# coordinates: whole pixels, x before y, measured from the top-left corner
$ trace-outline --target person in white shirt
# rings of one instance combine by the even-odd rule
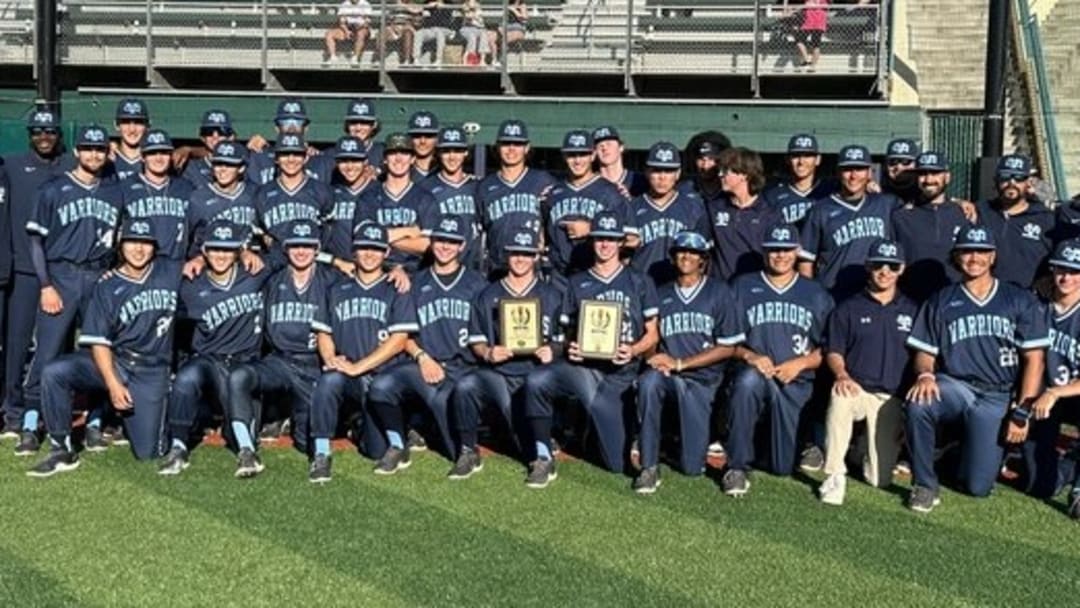
[[[336,58],[337,42],[351,40],[353,44],[353,54],[350,59],[350,64],[357,65],[361,55],[370,35],[370,20],[373,10],[368,0],[344,0],[337,12],[337,22],[326,31],[325,39],[324,67],[328,65]]]

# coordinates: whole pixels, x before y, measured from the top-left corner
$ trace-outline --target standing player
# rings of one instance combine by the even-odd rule
[[[997,278],[1014,283],[1024,288],[1030,288],[1038,277],[1046,273],[1046,261],[1052,250],[1050,235],[1055,225],[1054,214],[1043,203],[1029,200],[1027,195],[1031,171],[1030,161],[1027,157],[1019,155],[1006,155],[1000,159],[995,173],[998,196],[990,200],[980,202],[977,206],[980,222],[995,234],[995,240],[1009,253],[998,258],[994,273]]]
[[[121,183],[124,214],[128,217],[144,219],[150,227],[157,247],[156,254],[161,257],[180,262],[187,260],[189,235],[188,230],[188,210],[193,190],[192,185],[181,177],[171,177],[173,144],[168,134],[158,128],[147,131],[141,147],[143,160],[139,173]]]
[[[675,235],[671,253],[678,275],[675,281],[658,288],[660,342],[657,349],[646,361],[650,369],[638,378],[638,407],[641,424],[639,439],[642,470],[633,483],[633,489],[640,494],[651,494],[660,486],[659,457],[662,419],[665,407],[673,404],[678,410],[680,448],[680,468],[685,474],[695,476],[704,473],[712,404],[723,376],[723,361],[733,355],[735,346],[745,339],[741,327],[741,312],[737,310],[735,297],[726,283],[706,277],[709,244],[703,235],[685,230]]]
[[[171,261],[155,260],[155,239],[148,221],[128,218],[120,230],[120,265],[93,287],[79,342],[85,349],[53,361],[43,370],[42,387],[44,411],[51,447],[50,454],[27,473],[32,477],[46,477],[78,467],[79,461],[71,440],[73,393],[107,393],[113,408],[122,418],[135,458],[142,460],[158,457],[168,388],[173,336],[172,325],[181,278],[179,265]]]
[[[221,110],[209,110],[203,114],[198,133],[199,139],[203,146],[199,153],[199,158],[188,160],[183,169],[182,176],[196,188],[206,186],[214,181],[212,157],[219,143],[235,141],[235,135],[228,112]]]
[[[352,99],[347,103],[344,120],[344,136],[358,139],[367,162],[364,178],[370,178],[377,175],[382,166],[383,154],[382,142],[374,141],[380,127],[375,112],[375,102],[368,98]],[[318,180],[328,183],[332,182],[336,161],[333,155],[320,154],[310,159],[309,167],[316,175]],[[351,231],[347,238],[351,238]],[[350,253],[347,257],[352,258]]]
[[[481,271],[483,259],[483,234],[476,202],[477,189],[478,183],[474,176],[466,173],[464,169],[468,153],[468,145],[464,131],[457,127],[451,126],[440,129],[437,146],[439,172],[420,184],[431,193],[440,215],[456,215],[467,227],[465,249],[461,257],[462,265],[472,270]]]
[[[357,224],[354,231],[355,275],[336,284],[316,311],[312,326],[316,333],[317,345],[324,371],[318,382],[312,404],[312,433],[314,457],[309,473],[309,480],[319,484],[331,479],[330,440],[337,427],[339,415],[346,405],[359,407],[363,424],[360,448],[365,455],[377,459],[375,474],[391,475],[411,464],[409,450],[400,432],[404,420],[387,407],[373,413],[368,402],[370,386],[377,375],[402,360],[401,354],[410,335],[417,331],[416,310],[409,294],[399,294],[387,279],[383,266],[389,247],[386,229],[374,222],[366,221]],[[383,435],[376,426],[374,415],[381,415],[379,426],[388,431]]]
[[[202,252],[203,245],[208,238],[208,226],[217,221],[228,221],[236,235],[250,235],[256,216],[253,191],[255,187],[244,179],[246,156],[245,150],[240,144],[229,141],[219,142],[209,160],[213,169],[212,181],[207,186],[198,188],[191,195],[188,217],[190,235],[189,260],[183,273],[190,278],[201,272],[206,260]]]
[[[437,117],[433,113],[426,111],[417,111],[410,117],[407,134],[411,139],[414,158],[411,174],[412,180],[418,183],[435,174],[438,168],[435,155],[437,138],[439,131],[439,125]]]
[[[764,191],[763,196],[769,204],[782,214],[786,223],[792,224],[801,229],[806,216],[816,200],[824,199],[836,191],[836,184],[831,180],[817,180],[817,170],[822,162],[817,138],[812,134],[795,134],[790,138],[787,146],[786,167],[788,175],[785,180]]]
[[[378,182],[370,177],[367,153],[361,140],[351,136],[344,136],[339,139],[332,154],[321,154],[316,159],[332,159],[335,165],[329,183],[331,187],[334,204],[331,224],[326,228],[329,232],[325,250],[322,255],[331,256],[334,265],[347,274],[352,274],[352,232],[354,219],[357,215],[362,198],[369,190],[379,187]]]
[[[248,179],[258,185],[271,183],[277,175],[277,146],[266,141],[260,136],[253,136],[248,143],[248,148],[253,150],[248,163]],[[279,139],[287,135],[293,135],[303,142],[310,122],[303,101],[297,98],[287,98],[279,101],[274,121],[276,134]],[[316,152],[305,145],[304,152],[306,156]],[[315,176],[315,171],[310,172]]]
[[[919,186],[917,180],[917,175],[913,170],[920,152],[919,146],[914,140],[904,138],[890,140],[886,146],[885,163],[885,171],[881,188],[881,193],[894,195],[901,201],[911,201],[919,194]]]
[[[535,382],[534,377],[562,353],[562,336],[559,329],[560,293],[550,284],[539,280],[537,270],[540,249],[538,236],[532,229],[523,227],[510,238],[505,248],[507,272],[505,277],[489,284],[476,298],[469,327],[469,345],[480,363],[458,381],[451,400],[460,447],[457,460],[449,475],[450,479],[464,479],[483,468],[477,445],[480,415],[488,406],[495,406],[513,435],[530,436],[518,421],[522,415],[526,381]],[[503,343],[500,301],[512,298],[528,298],[539,300],[540,347],[531,355],[515,354]],[[531,445],[522,445],[525,456],[531,460],[530,471],[547,470],[546,480],[555,479],[555,468],[547,444],[535,439],[535,453]]]
[[[912,459],[913,485],[908,506],[916,512],[929,512],[940,503],[934,457],[937,424],[958,421],[963,423],[961,478],[965,490],[973,496],[989,496],[999,471],[1004,452],[998,440],[1003,420],[1008,418],[1006,442],[1022,441],[1031,406],[1040,389],[1045,368],[1045,350],[1050,341],[1045,307],[1040,307],[1034,295],[1014,284],[995,278],[992,271],[996,256],[995,233],[978,224],[961,229],[954,246],[954,261],[962,271],[962,282],[939,290],[921,308],[907,342],[914,351],[913,370],[917,380],[907,394],[907,436]]]
[[[599,172],[602,177],[619,187],[624,197],[628,199],[644,194],[647,190],[648,185],[643,175],[637,172],[626,169],[623,162],[624,146],[617,130],[612,126],[602,126],[593,130],[592,135],[594,146],[595,157],[599,165]]]
[[[27,407],[20,444],[16,448],[16,455],[30,455],[40,447],[36,433],[41,396],[40,376],[44,367],[68,349],[70,335],[85,312],[91,291],[104,270],[112,265],[114,251],[113,234],[119,224],[122,202],[119,188],[114,181],[101,179],[108,149],[108,134],[96,124],[80,128],[76,144],[77,168],[43,185],[32,215],[25,227],[30,234],[30,254],[40,286],[40,307],[36,322],[36,349],[23,389]]]
[[[742,275],[733,282],[739,310],[744,311],[746,341],[736,349],[736,357],[743,363],[731,371],[728,421],[729,435],[727,443],[728,465],[721,484],[725,494],[736,497],[746,494],[750,486],[748,472],[755,459],[755,435],[758,422],[764,417],[769,420],[767,469],[777,475],[790,475],[795,467],[796,433],[801,413],[811,396],[815,371],[820,365],[826,318],[832,308],[832,299],[818,283],[800,276],[795,269],[799,241],[797,229],[791,224],[779,224],[767,230],[762,244],[766,268],[761,272]]]
[[[141,146],[148,130],[150,122],[148,111],[145,104],[142,100],[134,98],[121,99],[117,106],[115,117],[115,123],[119,136],[119,140],[112,148],[110,156],[111,166],[108,171],[109,176],[120,181],[141,173],[143,160],[141,150]]]

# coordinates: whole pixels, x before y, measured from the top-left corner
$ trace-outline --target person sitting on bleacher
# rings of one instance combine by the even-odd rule
[[[427,0],[424,4],[423,16],[413,39],[413,58],[418,61],[424,55],[423,50],[425,43],[434,42],[434,52],[431,65],[442,65],[446,42],[452,35],[451,24],[453,20],[454,10],[439,0]]]
[[[498,35],[496,31],[486,29],[485,23],[478,0],[466,0],[461,8],[462,16],[461,26],[459,32],[466,43],[462,62],[466,65],[482,65],[484,55],[490,56],[493,65],[499,61],[496,56],[497,40]],[[483,52],[481,50],[481,43],[484,43]]]
[[[353,44],[353,54],[350,58],[350,65],[358,65],[362,53],[370,35],[370,20],[373,10],[368,0],[344,0],[337,11],[338,21],[326,31],[325,39],[324,68],[336,59],[337,42],[351,40]]]

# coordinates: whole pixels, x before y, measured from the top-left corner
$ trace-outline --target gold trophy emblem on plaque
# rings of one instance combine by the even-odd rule
[[[500,329],[500,344],[515,354],[533,354],[542,344],[540,300],[536,298],[512,298],[500,300],[499,305]]]
[[[596,300],[584,300],[580,303],[578,329],[578,344],[581,356],[585,358],[611,360],[615,355],[618,348],[622,322],[622,303]]]

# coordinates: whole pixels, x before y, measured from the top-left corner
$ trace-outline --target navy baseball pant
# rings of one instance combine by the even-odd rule
[[[939,423],[946,423],[959,420],[963,423],[962,451],[959,475],[965,491],[974,496],[986,496],[990,494],[1000,470],[1004,450],[999,440],[1002,423],[1008,411],[1010,396],[1009,391],[983,390],[939,372],[936,376],[941,398],[928,404],[906,403],[907,421],[907,434],[912,464],[913,484],[935,491],[940,487],[934,467],[934,457],[937,427]]]
[[[346,406],[358,406],[361,419],[361,437],[357,438],[361,453],[370,458],[375,459],[381,458],[389,447],[388,440],[377,428],[367,403],[369,390],[373,380],[372,374],[356,377],[350,377],[336,371],[323,372],[317,384],[312,402],[311,419],[311,439],[329,439],[333,437],[338,425],[339,416]]]
[[[269,395],[286,399],[292,410],[292,427],[291,432],[294,445],[298,450],[305,453],[309,452],[310,422],[313,397],[321,372],[315,356],[299,358],[289,357],[279,353],[273,353],[260,360],[238,366],[231,371],[229,377],[229,410],[243,422],[248,420],[259,421],[258,407],[255,395],[262,393],[264,404]]]
[[[1080,399],[1076,398],[1058,400],[1051,412],[1051,416],[1044,420],[1029,419],[1030,428],[1027,441],[1023,445],[1026,474],[1025,490],[1034,497],[1047,499],[1053,497],[1064,487],[1069,484],[1076,485],[1078,475],[1075,461],[1071,458],[1063,458],[1058,452],[1058,443],[1062,424],[1080,425]]]
[[[140,460],[151,459],[159,455],[170,371],[167,364],[146,364],[118,357],[113,361],[117,375],[127,388],[133,401],[132,410],[118,412],[135,457]],[[108,389],[88,349],[57,358],[45,367],[42,374],[42,398],[44,418],[49,435],[57,444],[63,444],[71,433],[74,393],[107,394]]]
[[[558,363],[540,368],[530,374],[526,382],[525,413],[536,440],[550,446],[552,420],[556,403],[576,402],[582,405],[599,437],[603,463],[610,471],[622,472],[626,466],[625,441],[627,434],[625,422],[626,397],[632,388],[635,377],[632,373],[622,373],[606,374],[598,370],[578,365]]]
[[[464,375],[456,382],[451,399],[453,415],[453,421],[460,445],[475,450],[478,440],[478,427],[481,414],[486,407],[493,405],[498,409],[519,448],[524,443],[531,445],[530,441],[518,440],[518,434],[523,433],[522,424],[515,424],[519,416],[515,414],[514,404],[520,402],[521,390],[525,383],[525,376],[507,376],[489,368],[475,368]]]
[[[426,406],[437,426],[444,454],[452,458],[457,452],[451,432],[449,418],[450,413],[449,398],[455,387],[455,378],[462,375],[461,368],[445,367],[446,377],[437,385],[428,384],[423,378],[418,364],[411,361],[405,361],[382,372],[372,381],[368,396],[368,402],[381,432],[395,431],[404,438],[404,423],[407,406],[414,403],[421,403]]]
[[[769,457],[766,469],[775,474],[790,475],[794,471],[797,446],[797,431],[801,413],[811,397],[813,382],[798,380],[785,384],[764,376],[753,366],[741,365],[734,369],[730,387],[728,407],[728,440],[727,444],[728,466],[731,470],[748,471],[755,460],[755,437],[758,423],[764,415],[769,420]]]
[[[188,443],[195,426],[201,405],[206,404],[220,408],[228,421],[239,421],[248,426],[250,432],[254,437],[254,412],[237,412],[231,411],[232,404],[229,389],[229,377],[234,367],[251,362],[251,358],[239,359],[209,355],[196,355],[184,363],[176,373],[168,405],[167,417],[172,439]]]
[[[20,428],[25,407],[22,392],[22,387],[28,356],[33,340],[37,314],[39,307],[40,285],[35,274],[14,273],[7,294],[7,324],[5,336],[4,385],[4,419],[6,428]]]
[[[679,464],[681,470],[688,475],[699,475],[704,472],[710,432],[710,420],[713,400],[718,387],[676,375],[666,376],[655,370],[650,369],[640,376],[638,382],[639,444],[641,468],[646,468],[658,465],[663,413],[666,406],[674,405],[678,411],[681,450]]]

